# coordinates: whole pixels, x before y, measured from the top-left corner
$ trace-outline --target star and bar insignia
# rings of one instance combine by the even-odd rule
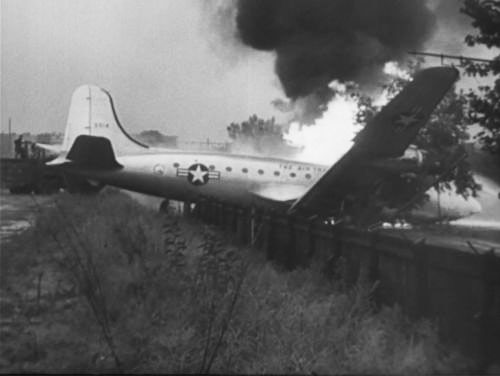
[[[220,171],[215,171],[209,170],[206,166],[200,163],[196,163],[187,168],[178,168],[176,175],[180,177],[187,177],[187,180],[192,184],[196,186],[207,184],[209,180],[220,180]]]
[[[413,109],[405,113],[400,113],[394,122],[396,131],[399,132],[405,131],[408,128],[413,126],[421,121],[423,117],[422,114],[422,107],[414,107]]]

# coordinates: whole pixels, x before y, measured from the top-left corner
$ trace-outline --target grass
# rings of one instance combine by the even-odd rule
[[[14,307],[9,314],[14,323],[9,337],[2,341],[1,360],[8,371],[44,371],[201,373],[375,373],[406,374],[453,373],[466,371],[470,365],[462,356],[439,342],[436,328],[428,321],[410,321],[397,306],[376,310],[370,299],[374,286],[358,285],[349,288],[322,275],[320,265],[288,272],[267,262],[262,254],[248,248],[237,247],[214,228],[153,212],[140,206],[121,193],[111,190],[95,197],[59,195],[56,204],[41,210],[33,227],[25,233],[23,246],[14,240],[2,261],[8,265],[2,284],[2,293],[10,296]]]

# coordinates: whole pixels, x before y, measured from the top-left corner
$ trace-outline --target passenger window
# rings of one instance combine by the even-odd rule
[[[262,175],[263,173],[264,175],[264,171],[260,169],[259,171],[258,169],[258,174]]]
[[[215,166],[214,165],[210,165],[209,168],[212,172],[213,171],[215,170]]]
[[[311,179],[311,174],[307,174],[305,175],[306,179]]]
[[[179,166],[179,163],[176,162],[172,165],[176,168],[180,167]]]
[[[226,171],[231,172],[232,170],[232,168],[230,167],[226,167]]]
[[[279,176],[280,174],[280,172],[279,171],[275,171],[274,174],[275,176]]]
[[[248,171],[248,169],[247,168],[243,168],[242,171],[243,173],[247,173]]]
[[[290,177],[294,178],[296,175],[296,174],[292,172],[291,174],[290,172]]]

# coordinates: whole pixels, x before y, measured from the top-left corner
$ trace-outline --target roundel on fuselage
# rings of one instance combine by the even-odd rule
[[[195,163],[188,168],[188,173],[187,178],[190,183],[194,185],[203,185],[207,183],[209,179],[209,169],[204,165],[200,163]]]

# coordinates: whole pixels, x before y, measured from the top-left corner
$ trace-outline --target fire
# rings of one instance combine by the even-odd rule
[[[392,62],[387,62],[384,66],[383,71],[386,75],[397,78],[400,78],[406,80],[410,80],[411,78],[410,74],[398,65],[398,63],[394,62],[390,61]]]
[[[288,132],[284,135],[285,139],[293,145],[303,147],[302,151],[297,157],[300,161],[329,165],[333,164],[345,154],[352,147],[354,136],[362,129],[363,125],[357,122],[358,104],[357,99],[349,95],[345,85],[334,80],[330,85],[337,93],[328,104],[327,109],[313,125],[305,126],[297,122],[290,123]],[[388,76],[409,79],[410,75],[393,62],[389,62],[384,66],[384,71]],[[386,104],[390,99],[388,93],[384,90],[373,100],[373,104],[378,107]]]
[[[303,147],[303,150],[297,158],[303,161],[314,163],[327,164],[331,164],[338,160],[353,144],[352,140],[357,132],[361,129],[356,120],[356,116],[358,109],[357,101],[347,94],[345,85],[334,82],[333,84],[338,93],[329,103],[327,109],[319,119],[311,126],[303,126],[296,122],[291,123],[287,134],[285,134],[285,139],[294,145]]]

